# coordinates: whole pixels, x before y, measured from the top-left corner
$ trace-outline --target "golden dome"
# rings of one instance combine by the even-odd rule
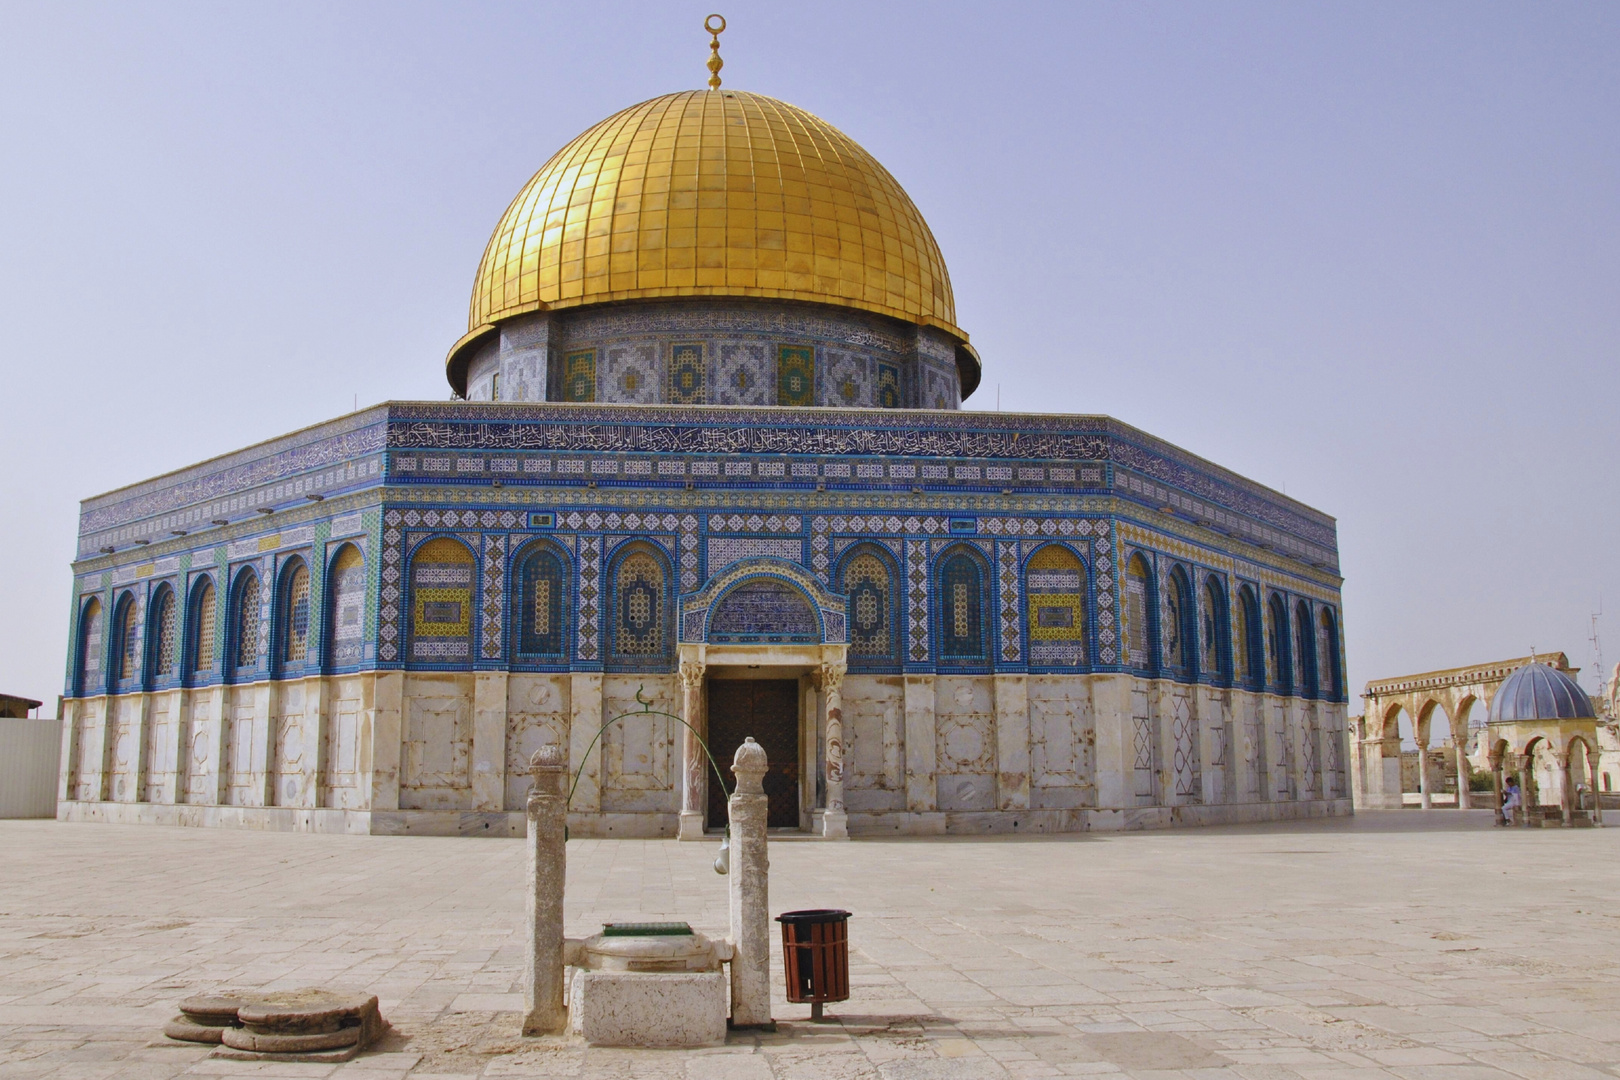
[[[505,211],[483,254],[472,293],[468,333],[452,351],[452,358],[499,321],[520,314],[626,300],[700,296],[778,298],[856,308],[943,330],[962,342],[946,267],[934,237],[910,198],[884,167],[850,138],[812,114],[769,97],[729,89],[668,94],[621,111],[590,128],[556,153],[531,179]]]

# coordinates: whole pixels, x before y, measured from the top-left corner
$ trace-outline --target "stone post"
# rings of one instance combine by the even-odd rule
[[[697,733],[701,718],[701,698],[705,664],[700,661],[682,660],[678,668],[683,690],[682,718],[688,726],[682,729],[682,800],[678,832],[679,840],[698,840],[704,836],[706,792],[706,757]]]
[[[1419,776],[1419,786],[1421,809],[1426,810],[1431,809],[1431,799],[1428,766],[1427,745],[1420,742],[1417,746],[1417,764]]]
[[[529,862],[528,900],[530,921],[525,976],[526,1010],[522,1033],[526,1035],[557,1033],[565,1030],[567,1019],[564,1002],[563,908],[566,864],[566,818],[567,750],[557,744],[541,746],[531,758],[530,771],[535,779],[526,803]]]
[[[844,799],[843,780],[844,745],[841,708],[841,682],[846,670],[846,664],[822,663],[820,670],[822,691],[824,696],[826,712],[825,762],[826,768],[826,809],[823,818],[823,839],[848,839],[847,816]]]
[[[1454,736],[1454,742],[1457,778],[1457,807],[1464,810],[1472,808],[1469,786],[1472,771],[1467,755],[1466,730],[1461,738]]]
[[[734,952],[731,964],[732,1027],[774,1027],[770,1013],[770,918],[768,912],[768,865],[767,840],[768,800],[761,785],[768,766],[766,752],[749,736],[737,750],[732,768],[737,786],[729,801],[731,860],[729,879],[730,934]]]

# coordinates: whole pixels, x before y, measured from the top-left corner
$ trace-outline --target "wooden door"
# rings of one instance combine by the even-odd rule
[[[708,684],[708,742],[725,778],[728,793],[736,784],[730,768],[736,751],[746,737],[753,737],[765,750],[769,763],[763,786],[769,799],[768,827],[775,828],[799,828],[799,697],[797,680],[710,680]],[[710,828],[722,828],[726,821],[725,796],[710,776],[707,823]]]

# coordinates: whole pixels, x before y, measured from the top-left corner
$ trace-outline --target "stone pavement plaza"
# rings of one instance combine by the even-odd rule
[[[726,1046],[702,1051],[622,1051],[518,1037],[524,860],[522,841],[269,834],[44,822],[0,822],[0,1078],[82,1080],[245,1075],[356,1080],[541,1076],[939,1080],[961,1077],[1123,1076],[1452,1080],[1620,1076],[1620,830],[1498,830],[1485,812],[1390,811],[1312,823],[1012,839],[772,841],[771,911],[834,905],[852,909],[853,999],[829,1010],[840,1022],[811,1027],[807,1008],[776,1000],[777,1035],[734,1034]],[[180,997],[215,988],[287,988],[313,984],[375,992],[395,1029],[378,1051],[341,1066],[219,1062],[158,1036]],[[726,930],[725,883],[710,870],[716,843],[585,839],[570,843],[569,934],[585,935],[604,919],[681,918],[714,935]]]

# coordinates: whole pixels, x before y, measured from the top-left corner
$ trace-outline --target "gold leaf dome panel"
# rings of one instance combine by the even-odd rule
[[[810,113],[769,97],[737,90],[670,93],[624,110],[596,124],[558,151],[514,198],[491,237],[477,272],[464,345],[498,321],[520,314],[626,300],[695,296],[779,298],[851,307],[942,329],[961,341],[949,278],[937,243],[915,205],[888,171],[849,137]]]

